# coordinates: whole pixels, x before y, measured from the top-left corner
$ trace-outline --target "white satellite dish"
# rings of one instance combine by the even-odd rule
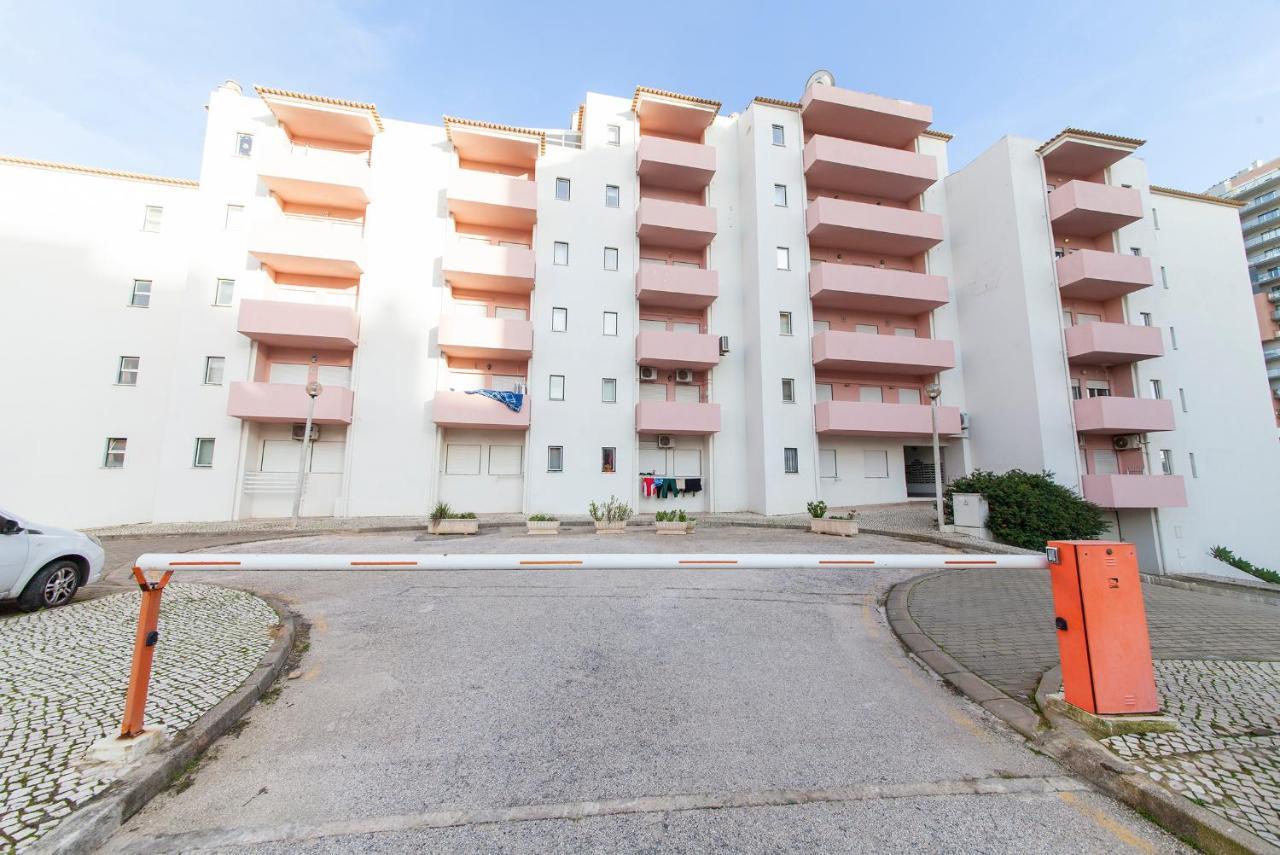
[[[811,87],[818,84],[822,85],[835,86],[835,79],[833,73],[825,69],[819,69],[809,76],[805,86],[806,90]]]

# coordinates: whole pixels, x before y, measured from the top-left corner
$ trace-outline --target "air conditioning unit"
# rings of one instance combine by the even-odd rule
[[[673,447],[673,437],[670,435],[657,435],[657,446],[660,448],[669,448]]]
[[[1119,435],[1112,438],[1113,448],[1118,451],[1130,450],[1134,450],[1139,448],[1141,444],[1141,435]]]
[[[693,383],[694,378],[692,369],[683,368],[675,370],[675,378],[677,383]]]
[[[729,337],[727,336],[719,336],[719,353],[723,355],[730,353]]]
[[[968,412],[962,411],[960,414],[960,427],[962,431],[968,430],[970,426],[970,417]]]
[[[305,423],[292,424],[292,440],[302,441],[305,435],[306,427]],[[310,440],[314,441],[318,440],[320,435],[320,429],[319,425],[313,423],[311,426]]]
[[[641,381],[652,381],[657,379],[658,373],[656,368],[651,366],[641,366],[639,370],[639,376]]]

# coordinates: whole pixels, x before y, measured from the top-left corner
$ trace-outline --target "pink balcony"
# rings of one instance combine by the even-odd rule
[[[348,307],[266,300],[245,299],[240,302],[236,329],[251,340],[270,345],[318,350],[353,350],[358,344],[358,319],[355,311]]]
[[[716,152],[712,146],[696,143],[651,136],[642,136],[637,147],[637,170],[642,183],[652,186],[694,191],[703,189],[708,185],[716,171]]]
[[[1143,215],[1141,196],[1136,189],[1073,179],[1059,186],[1049,194],[1049,214],[1055,233],[1081,237],[1094,237],[1117,229],[1142,219]]]
[[[290,214],[275,214],[255,218],[248,236],[248,250],[273,277],[314,277],[344,282],[356,282],[361,277],[365,252],[363,221],[356,219]]]
[[[881,253],[894,256],[910,256],[925,252],[943,240],[943,223],[941,217],[932,213],[819,196],[809,203],[806,214],[809,240],[813,246]]]
[[[337,149],[346,149],[367,152],[371,148],[373,139],[381,130],[381,124],[374,105],[344,102],[273,89],[257,88],[261,98],[292,140],[321,142]]]
[[[813,365],[822,369],[916,376],[932,374],[955,367],[955,353],[953,341],[827,330],[815,334],[812,339]]]
[[[1082,492],[1085,499],[1104,508],[1113,509],[1183,507],[1188,505],[1184,480],[1181,476],[1172,475],[1120,474],[1102,474],[1098,475],[1084,475],[1082,479]]]
[[[478,394],[469,394],[463,391],[437,390],[431,406],[433,422],[442,427],[520,431],[527,430],[530,424],[530,398],[526,396],[521,410],[517,412],[510,410],[505,404]]]
[[[720,360],[718,337],[702,333],[652,330],[642,330],[636,337],[636,360],[638,365],[667,369],[682,368],[705,370],[716,366]]]
[[[1147,257],[1085,249],[1075,251],[1056,260],[1057,276],[1061,294],[1069,298],[1099,301],[1111,299],[1151,286],[1154,282],[1152,262]]]
[[[1047,173],[1085,178],[1096,175],[1134,152],[1143,143],[1139,140],[1103,139],[1093,135],[1083,135],[1066,130],[1040,148],[1040,153]]]
[[[652,198],[641,198],[637,213],[637,233],[642,243],[657,246],[690,249],[703,249],[711,243],[717,232],[716,211],[712,208],[688,203]]]
[[[930,405],[827,400],[815,404],[816,432],[821,435],[930,437],[932,432]],[[936,408],[939,433],[943,435],[958,434],[961,430],[960,410],[956,407],[941,406]]]
[[[636,432],[645,434],[703,435],[719,432],[721,427],[720,405],[715,403],[672,401],[640,401],[635,405]]]
[[[229,416],[252,422],[281,423],[305,423],[310,401],[305,385],[233,381],[229,389],[227,411]],[[354,393],[348,388],[324,384],[321,394],[317,397],[313,420],[316,424],[351,424]]]
[[[438,341],[441,351],[451,356],[476,359],[492,359],[522,361],[531,357],[533,333],[531,321],[485,317],[445,316],[440,319],[438,330]]]
[[[811,299],[815,306],[911,315],[931,311],[949,302],[948,283],[944,277],[899,270],[824,262],[820,262],[810,270],[809,281]]]
[[[937,165],[935,157],[886,147],[821,135],[814,135],[804,147],[803,160],[807,186],[812,189],[843,192],[904,201],[919,195],[937,180]]]
[[[716,271],[673,265],[641,262],[636,277],[636,298],[642,304],[678,308],[703,309],[718,297],[718,275]]]
[[[448,209],[457,222],[509,229],[530,229],[536,221],[537,202],[536,183],[529,179],[468,169],[454,169],[451,174],[446,194]]]
[[[513,293],[529,293],[534,288],[535,254],[531,248],[501,246],[470,240],[457,240],[445,250],[442,267],[444,278],[455,288],[490,292]]]
[[[902,147],[910,143],[932,123],[932,110],[928,106],[830,86],[815,84],[807,89],[801,99],[801,116],[806,133],[816,133],[857,140],[884,146]]]
[[[1126,434],[1174,430],[1174,413],[1172,404],[1169,400],[1106,396],[1074,400],[1073,405],[1076,428],[1079,433],[1106,435]]]
[[[1096,365],[1113,365],[1128,364],[1164,355],[1161,332],[1157,327],[1111,323],[1091,323],[1069,327],[1065,331],[1068,360],[1073,363]]]

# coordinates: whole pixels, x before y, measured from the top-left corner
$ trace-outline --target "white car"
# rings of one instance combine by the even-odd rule
[[[20,608],[27,611],[60,606],[70,602],[80,587],[98,581],[102,574],[105,556],[101,543],[96,537],[71,530],[30,522],[0,507],[0,600],[15,599]]]

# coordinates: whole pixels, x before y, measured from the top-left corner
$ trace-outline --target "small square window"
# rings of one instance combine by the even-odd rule
[[[134,280],[130,298],[129,306],[146,308],[149,307],[152,285],[152,281],[148,280]]]
[[[549,446],[547,450],[547,470],[550,472],[563,472],[563,447],[559,446]]]
[[[1160,229],[1158,214],[1156,207],[1152,207],[1151,211],[1153,227],[1156,231]]]
[[[229,232],[234,231],[241,231],[243,223],[244,206],[239,204],[227,204],[226,209],[224,223],[224,230]]]
[[[1162,381],[1153,378],[1148,380],[1150,396],[1153,399],[1162,399],[1163,397]]]
[[[619,252],[617,248],[613,247],[604,247],[604,269],[607,271],[617,271],[619,268]]]
[[[203,383],[206,385],[222,385],[223,381],[225,366],[225,357],[219,356],[207,356],[205,360]]]
[[[864,478],[889,478],[888,452],[884,450],[868,450],[863,452],[864,462]]]
[[[103,464],[104,468],[123,468],[124,464],[127,445],[127,438],[108,438],[106,442],[106,446]]]
[[[1169,289],[1169,285],[1168,280],[1166,267],[1162,266],[1160,268],[1160,274],[1161,278],[1162,288],[1166,290]]]
[[[1130,247],[1130,251],[1133,256],[1142,256],[1142,251],[1140,247]]]
[[[1151,312],[1140,312],[1140,318],[1142,325],[1147,326],[1152,326],[1153,317]]]
[[[615,378],[602,378],[602,402],[609,403],[616,403],[616,390],[617,382]]]
[[[248,157],[252,155],[253,141],[253,135],[246,133],[238,133],[236,136],[236,155],[243,157]]]
[[[792,313],[787,311],[779,311],[780,330],[780,334],[789,336],[793,334],[792,323]]]
[[[799,470],[798,465],[798,448],[784,448],[784,472],[788,474],[797,474]]]
[[[787,188],[785,184],[774,184],[774,205],[780,207],[787,207]]]
[[[618,336],[618,312],[607,311],[603,313],[603,334],[607,336]]]
[[[602,454],[601,459],[602,463],[601,472],[607,474],[611,474],[616,472],[616,447],[602,447]]]
[[[163,212],[162,207],[156,206],[146,206],[142,231],[156,233],[160,232]]]
[[[1184,412],[1188,412],[1187,400],[1185,390],[1183,387],[1179,387],[1178,391],[1181,410]]]
[[[784,126],[776,124],[772,125],[772,144],[776,146],[785,146],[785,131]]]
[[[781,382],[782,386],[782,401],[785,403],[795,403],[795,394],[794,379],[788,378],[783,378]]]
[[[554,243],[553,256],[553,264],[560,266],[567,266],[569,262],[569,243],[558,241]]]
[[[1173,459],[1172,451],[1168,449],[1160,449],[1160,460],[1161,470],[1164,475],[1170,475],[1174,474]]]
[[[215,441],[214,438],[205,438],[196,438],[194,455],[193,466],[197,468],[212,468]]]
[[[561,307],[553,307],[552,312],[552,331],[557,332],[567,332],[567,320],[568,312],[567,308]]]
[[[565,398],[565,377],[562,375],[550,375],[549,382],[549,399],[553,401],[563,401]]]
[[[214,304],[216,306],[231,306],[233,301],[235,284],[234,280],[228,279],[218,279],[216,285]]]
[[[1188,455],[1191,474],[1193,478],[1198,478],[1198,469],[1194,452],[1189,452]]]
[[[605,206],[611,208],[620,208],[620,188],[616,185],[606,185],[605,190]]]
[[[125,356],[119,358],[116,385],[136,386],[140,363],[140,357]]]
[[[785,247],[777,247],[776,261],[778,270],[790,270],[790,263],[789,248]]]
[[[555,187],[555,196],[556,200],[565,201],[570,201],[571,186],[570,179],[561,177],[557,177]]]
[[[1171,325],[1169,328],[1169,333],[1170,337],[1171,347],[1174,351],[1178,349],[1178,345],[1176,333],[1176,329]]]
[[[620,126],[618,125],[611,124],[607,126],[607,141],[609,145],[616,146],[620,145]]]

